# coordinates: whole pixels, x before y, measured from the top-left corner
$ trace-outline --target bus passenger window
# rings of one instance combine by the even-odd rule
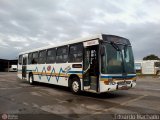
[[[57,48],[56,62],[59,63],[63,63],[67,62],[68,58],[68,46],[64,46],[64,47]]]
[[[47,54],[46,63],[55,63],[56,58],[55,60],[56,56],[56,49],[49,49],[48,51],[47,49]]]
[[[33,55],[32,64],[37,64],[38,62],[38,52],[34,52]]]
[[[44,64],[46,61],[46,50],[41,51],[39,52],[39,56],[38,63],[40,64]]]
[[[80,42],[80,44],[71,45],[69,49],[69,62],[82,62],[82,57],[83,53],[82,55],[83,50],[83,46]]]

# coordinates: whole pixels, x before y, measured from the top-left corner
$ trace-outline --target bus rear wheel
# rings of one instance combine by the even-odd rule
[[[80,94],[81,90],[81,86],[80,81],[78,78],[73,78],[71,83],[71,87],[70,85],[72,93],[76,94]]]
[[[29,84],[33,85],[34,83],[34,79],[32,74],[30,74],[29,77]]]

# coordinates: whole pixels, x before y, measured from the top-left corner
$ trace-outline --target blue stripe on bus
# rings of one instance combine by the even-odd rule
[[[101,78],[129,78],[136,77],[136,75],[130,75],[126,76],[101,76]]]

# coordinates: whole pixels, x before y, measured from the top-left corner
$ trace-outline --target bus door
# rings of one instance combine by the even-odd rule
[[[98,55],[98,45],[93,45],[95,46],[89,46],[85,47],[84,51],[84,55],[83,70],[83,80],[84,90],[89,91],[89,90],[93,91],[98,92],[99,74],[99,69],[98,62],[99,64]]]
[[[27,55],[23,55],[22,60],[22,79],[25,79],[26,78],[27,70]]]

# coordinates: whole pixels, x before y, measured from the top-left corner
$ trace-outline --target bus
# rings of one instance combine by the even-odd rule
[[[119,36],[113,35],[102,34],[99,34],[91,36],[85,38],[81,38],[61,43],[56,45],[48,46],[27,51],[19,54],[18,67],[18,78],[26,80],[31,84],[34,84],[35,82],[39,82],[69,87],[73,93],[78,94],[82,91],[92,92],[96,93],[100,93],[118,90],[127,90],[136,86],[136,75],[134,65],[134,58],[130,41],[127,39]]]

